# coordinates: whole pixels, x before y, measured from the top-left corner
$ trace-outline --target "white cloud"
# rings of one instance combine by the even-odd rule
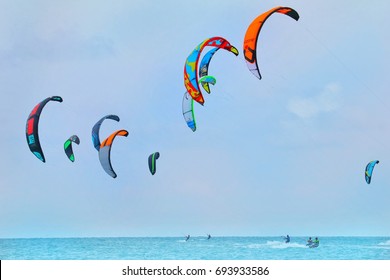
[[[306,119],[313,118],[317,116],[322,113],[331,112],[337,110],[341,106],[342,100],[340,94],[341,90],[340,86],[336,83],[331,83],[326,85],[324,89],[317,95],[312,97],[306,98],[295,98],[291,100],[287,106],[289,111],[301,118]]]

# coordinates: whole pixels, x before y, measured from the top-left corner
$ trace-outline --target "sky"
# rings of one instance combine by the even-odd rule
[[[390,34],[386,30],[390,3],[380,0],[344,1],[334,0],[304,1],[206,0],[187,1],[167,0],[162,5],[150,0],[114,1],[42,1],[0,0],[0,92],[2,108],[0,112],[2,159],[0,163],[0,238],[67,237],[176,236],[210,234],[214,236],[278,236],[288,234],[292,236],[390,236],[390,139],[389,112]],[[181,104],[184,92],[183,69],[186,58],[201,41],[214,36],[224,37],[241,52],[238,57],[226,51],[217,52],[210,65],[209,72],[217,81],[210,94],[204,93],[205,105],[194,104],[198,131],[192,132],[183,120]],[[278,13],[268,19],[259,37],[257,52],[262,79],[258,79],[248,71],[242,52],[244,35],[249,24],[259,15],[276,6],[292,7],[300,14],[299,22]],[[114,179],[104,172],[91,141],[91,127],[106,114],[118,114],[120,122],[105,120],[100,131],[101,140],[118,129],[127,129],[130,135],[115,139],[111,155],[112,165],[118,177]],[[54,95],[62,96],[63,103],[49,102],[43,110],[39,125],[39,135],[46,162],[42,163],[29,150],[25,135],[26,120],[33,107],[46,98]],[[64,153],[63,142],[76,133],[82,143],[74,146],[75,162],[70,162]],[[364,180],[364,167],[370,160],[379,160],[370,186]],[[149,173],[147,157],[157,150],[160,154],[155,175]]]

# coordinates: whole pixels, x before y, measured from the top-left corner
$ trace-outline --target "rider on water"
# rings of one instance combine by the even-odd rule
[[[285,241],[285,243],[289,243],[290,241],[290,237],[287,233],[286,237],[284,237]]]

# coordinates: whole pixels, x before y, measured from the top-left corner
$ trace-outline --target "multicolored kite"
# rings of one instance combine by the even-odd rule
[[[210,93],[209,82],[207,81],[200,81],[201,78],[207,76],[208,76],[208,70],[210,62],[213,56],[219,49],[220,48],[213,48],[204,55],[201,61],[199,69],[199,77],[200,77],[199,81],[204,89],[205,89],[207,93]],[[213,85],[215,84],[214,82]]]
[[[199,78],[199,81],[198,81],[207,92],[210,93],[209,84],[215,85],[216,84],[216,80],[215,77],[207,75],[208,76],[203,76]]]
[[[27,142],[31,152],[39,159],[43,162],[45,162],[45,158],[40,144],[38,132],[38,126],[40,117],[42,110],[47,103],[51,101],[63,102],[63,99],[59,96],[53,96],[45,99],[41,102],[35,106],[28,117],[26,125],[26,136]]]
[[[196,47],[191,53],[186,60],[184,68],[184,84],[187,91],[194,100],[202,105],[204,104],[204,99],[202,94],[200,91],[198,81],[198,63],[202,50],[206,47],[215,47],[224,49],[229,51],[233,53],[237,56],[239,51],[233,46],[225,39],[221,37],[213,37],[205,40]]]

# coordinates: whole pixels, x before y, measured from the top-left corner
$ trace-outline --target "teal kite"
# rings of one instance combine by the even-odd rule
[[[160,156],[159,152],[156,152],[152,154],[148,157],[148,161],[149,169],[152,175],[154,175],[156,171],[156,161],[159,157]]]
[[[370,161],[367,165],[365,171],[365,179],[368,185],[369,184],[370,184],[372,177],[373,172],[375,165],[379,163],[379,161],[377,160],[372,160],[374,161]]]
[[[64,145],[64,149],[65,153],[69,159],[70,161],[74,162],[75,159],[72,146],[72,142],[77,144],[78,145],[80,144],[80,140],[78,136],[76,135],[72,135],[69,139],[65,141]]]

